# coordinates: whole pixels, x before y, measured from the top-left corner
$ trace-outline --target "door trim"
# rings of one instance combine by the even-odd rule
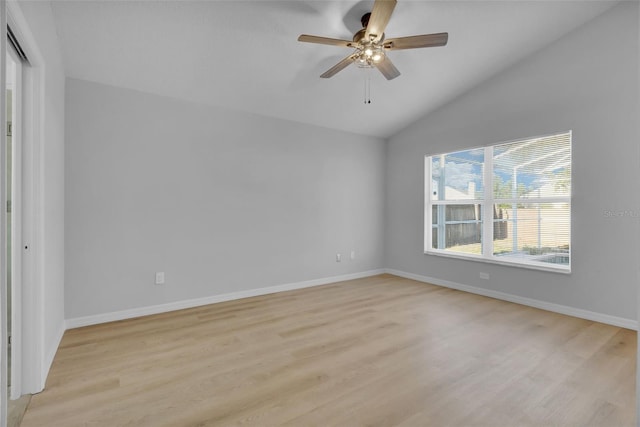
[[[11,379],[10,393],[9,398],[13,400],[21,397],[22,371],[22,268],[22,216],[23,212],[22,205],[22,174],[23,170],[22,141],[22,120],[23,112],[22,97],[23,71],[22,62],[14,48],[9,46],[7,53],[16,65],[15,87],[12,99],[15,110],[13,115],[12,128],[12,154],[11,227],[11,339],[11,365],[9,375]]]
[[[44,270],[43,266],[44,222],[43,208],[44,204],[43,183],[44,160],[42,153],[45,101],[44,96],[45,78],[44,59],[39,50],[18,2],[5,2],[7,22],[29,60],[29,65],[23,64],[22,152],[23,157],[22,166],[22,241],[21,245],[22,261],[22,323],[21,392],[34,394],[43,390],[50,363],[45,356],[44,293]]]

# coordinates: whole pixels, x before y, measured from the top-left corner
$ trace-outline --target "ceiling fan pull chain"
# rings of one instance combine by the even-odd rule
[[[368,103],[367,102],[367,82],[366,75],[363,80],[363,100],[364,104]]]
[[[371,104],[370,91],[370,78],[369,69],[365,69],[364,88],[364,103],[367,104]]]

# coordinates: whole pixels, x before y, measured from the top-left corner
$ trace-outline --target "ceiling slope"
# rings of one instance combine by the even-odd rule
[[[227,108],[362,134],[387,137],[493,75],[552,42],[610,8],[614,1],[399,1],[386,31],[387,37],[444,32],[450,33],[447,47],[389,52],[389,56],[403,74],[389,82],[378,72],[349,67],[331,79],[320,79],[319,75],[350,53],[350,49],[296,42],[302,33],[349,39],[360,26],[360,16],[371,9],[373,1],[350,2],[338,1],[55,1],[52,4],[67,74],[71,77]],[[364,104],[364,80],[370,79],[372,104]]]

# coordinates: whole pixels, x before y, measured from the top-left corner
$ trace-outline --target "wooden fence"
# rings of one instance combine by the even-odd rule
[[[455,222],[447,225],[445,229],[446,235],[446,248],[451,247],[479,243],[481,242],[482,228],[482,213],[479,205],[447,205],[445,211],[445,222]],[[494,220],[503,220],[494,222],[494,240],[506,239],[508,235],[508,223],[506,219],[505,211],[501,208],[497,209],[494,206],[493,215]],[[438,229],[433,227],[433,247],[437,247],[438,237]],[[437,206],[433,206],[433,218],[437,218]]]
[[[564,247],[569,245],[570,223],[569,205],[557,205],[522,206],[517,209],[518,223],[517,243],[519,247]],[[482,232],[482,213],[479,205],[446,205],[445,209],[446,235],[446,248],[480,243]],[[493,232],[494,241],[503,241],[497,246],[511,249],[513,237],[513,214],[511,209],[493,207],[493,214],[494,223]],[[438,227],[433,227],[433,248],[438,247]],[[434,220],[438,218],[437,212],[438,206],[434,206],[432,211]]]

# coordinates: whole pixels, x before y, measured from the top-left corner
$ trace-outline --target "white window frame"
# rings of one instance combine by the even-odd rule
[[[544,136],[528,138],[498,143],[489,146],[456,150],[449,153],[441,153],[429,155],[425,155],[425,172],[424,181],[425,185],[424,200],[424,254],[475,261],[568,274],[571,274],[571,230],[569,230],[569,264],[556,264],[539,261],[514,258],[504,258],[493,254],[493,235],[494,221],[492,213],[494,204],[501,204],[524,203],[522,198],[495,199],[493,193],[494,182],[493,173],[493,153],[494,147],[530,139],[544,138]],[[479,199],[441,200],[432,200],[433,186],[431,165],[433,157],[475,149],[484,149],[483,186],[483,197]],[[433,230],[432,217],[432,207],[441,205],[480,205],[482,212],[482,254],[460,253],[432,247]],[[572,225],[571,193],[567,196],[547,197],[524,199],[527,203],[565,203],[569,204],[570,221]],[[572,141],[572,130],[546,135],[551,136],[565,134],[569,134],[569,140]]]

